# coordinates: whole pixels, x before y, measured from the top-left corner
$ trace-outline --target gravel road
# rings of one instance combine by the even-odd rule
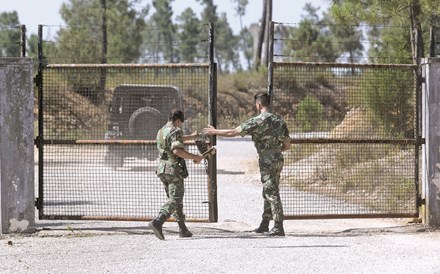
[[[440,232],[417,224],[410,224],[408,219],[307,220],[299,221],[289,220],[285,222],[286,237],[271,238],[255,234],[250,231],[259,223],[262,204],[256,153],[252,143],[248,138],[218,140],[218,198],[219,223],[189,223],[188,227],[193,231],[194,237],[180,240],[176,223],[166,223],[164,227],[166,241],[157,240],[145,222],[60,221],[37,220],[37,233],[29,235],[0,235],[0,273],[269,273],[440,273]]]

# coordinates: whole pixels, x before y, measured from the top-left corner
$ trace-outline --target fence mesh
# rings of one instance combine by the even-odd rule
[[[157,149],[155,143],[156,132],[167,122],[169,110],[174,107],[182,108],[185,113],[184,133],[189,133],[202,129],[208,122],[207,108],[209,84],[208,74],[209,65],[181,64],[174,65],[52,65],[43,70],[43,112],[44,130],[43,201],[44,215],[49,218],[77,218],[81,217],[117,219],[149,219],[156,216],[166,197],[162,184],[154,172],[157,165]],[[189,220],[207,220],[209,216],[208,207],[208,177],[203,164],[197,166],[187,161],[190,175],[185,181],[186,192],[184,203],[184,210]],[[186,143],[187,149],[191,152],[196,153],[196,146],[192,143]]]
[[[416,97],[414,83],[413,65],[360,65],[321,63],[274,63],[273,84],[273,104],[278,114],[282,115],[287,122],[293,141],[292,149],[285,154],[285,163],[282,175],[282,199],[286,206],[285,213],[287,217],[334,215],[397,215],[413,215],[417,213],[416,200],[417,178],[415,130]]]
[[[297,23],[274,23],[273,36],[273,60],[277,62],[329,62],[348,63],[405,64],[414,62],[411,55],[410,38],[410,32],[411,26],[407,25],[392,25],[388,24],[382,25],[363,24],[353,25],[316,22],[307,19]],[[394,39],[383,39],[384,36],[391,37],[397,37]]]
[[[126,29],[121,32],[114,32],[110,29],[107,29],[107,41],[103,41],[101,25],[68,26],[46,25],[42,26],[42,31],[44,62],[48,64],[98,64],[104,62],[110,64],[132,63],[151,64],[180,63],[205,63],[209,62],[209,25],[205,24],[195,24],[197,32],[190,35],[185,35],[185,30],[181,26],[177,26],[172,34],[166,35],[170,30],[153,27],[142,30],[137,29],[128,34]]]

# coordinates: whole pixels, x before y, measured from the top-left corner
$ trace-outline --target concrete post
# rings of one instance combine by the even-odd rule
[[[432,227],[440,228],[440,58],[428,58],[423,63],[423,72],[425,79],[422,100],[423,137],[425,138],[425,145],[423,151],[422,173],[423,179],[423,193],[426,203],[425,215],[423,219],[424,223]]]
[[[33,124],[34,120],[33,107],[34,100],[33,91],[33,86],[32,59],[28,58],[0,58],[0,180],[0,233],[30,232],[34,230],[35,224],[35,213],[34,170],[34,129]]]

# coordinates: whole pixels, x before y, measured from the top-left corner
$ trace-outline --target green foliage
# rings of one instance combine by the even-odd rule
[[[236,50],[238,43],[238,38],[234,35],[232,30],[227,20],[226,13],[222,13],[215,28],[216,32],[216,36],[215,45],[216,49],[215,53],[218,64],[221,72],[226,72],[230,71],[234,69],[241,69],[241,66],[239,62],[238,54]]]
[[[247,29],[243,29],[240,33],[239,47],[241,50],[243,54],[245,61],[246,59],[247,70],[251,70],[252,68],[253,48],[253,38],[249,30]]]
[[[365,72],[364,78],[361,82],[363,92],[364,101],[367,107],[372,110],[375,118],[383,123],[386,133],[391,137],[400,137],[404,136],[409,137],[413,135],[412,131],[414,118],[414,78],[411,70],[405,70],[392,69],[388,70],[376,70]]]
[[[62,17],[70,27],[62,29],[58,32],[57,50],[58,58],[67,63],[131,63],[137,61],[140,55],[140,46],[142,42],[141,32],[145,26],[144,19],[147,11],[145,10],[139,12],[132,6],[139,0],[105,0],[105,10],[101,0],[83,1],[85,0],[70,0],[69,2],[62,5],[60,12]],[[98,105],[103,101],[106,78],[105,70],[99,70],[85,76],[81,76],[76,74],[69,74],[68,77],[74,91],[88,97]],[[107,44],[104,44],[104,31],[107,36]],[[103,24],[106,17],[106,25]],[[104,54],[104,46],[106,50]]]
[[[210,23],[213,25],[215,33],[215,57],[218,64],[219,72],[226,72],[232,69],[239,69],[240,65],[237,51],[238,43],[238,38],[234,35],[226,17],[226,13],[222,13],[220,17],[218,16],[217,11],[217,6],[213,4],[213,0],[197,0],[205,6],[202,15],[201,22],[204,24]]]
[[[337,17],[333,17],[331,13],[326,13],[323,20],[328,26],[331,34],[335,43],[333,44],[336,52],[340,53],[351,63],[356,63],[358,57],[362,57],[364,48],[361,41],[363,38],[362,29],[355,25],[347,23],[342,19]]]
[[[239,47],[246,61],[247,69],[251,70],[252,67],[251,60],[253,56],[253,39],[251,34],[248,28],[244,28],[242,20],[244,15],[246,14],[246,7],[248,4],[248,0],[232,0],[233,3],[235,3],[235,8],[236,14],[239,18],[240,22],[240,32],[239,37],[241,37],[241,39],[239,39]]]
[[[242,71],[244,72],[240,72],[230,75],[230,77],[228,77],[233,79],[233,84],[232,89],[235,90],[242,92],[248,92],[253,90],[257,90],[263,87],[267,86],[267,76],[261,73],[262,72],[252,71],[245,71],[247,72]]]
[[[21,35],[20,33],[18,15],[16,11],[11,12],[4,12],[0,13],[0,57],[20,57],[20,39]]]
[[[199,54],[199,44],[201,33],[201,25],[200,21],[196,16],[191,8],[187,8],[177,19],[181,26],[181,29],[178,34],[180,45],[179,49],[181,61],[186,62],[195,62]]]
[[[171,6],[171,2],[174,0],[153,0],[153,5],[156,10],[152,17],[152,21],[154,22],[157,29],[156,32],[158,36],[157,41],[160,45],[160,47],[158,47],[158,51],[162,54],[164,59],[172,63],[175,61],[175,55],[174,42],[176,34],[176,28],[172,22],[172,18],[173,12]]]
[[[405,27],[381,28],[376,26],[372,26],[369,30],[368,34],[371,45],[369,49],[368,55],[374,63],[396,63],[407,64],[412,62],[411,57],[411,44],[410,42],[411,38],[407,28]]]
[[[340,53],[338,49],[334,45],[332,35],[325,26],[325,22],[318,17],[317,12],[320,9],[314,7],[310,4],[306,4],[304,9],[307,13],[300,22],[299,25],[288,30],[288,39],[284,49],[284,53],[295,58],[298,61],[323,61],[334,62],[339,57]]]
[[[58,40],[57,42],[61,56],[66,63],[101,63],[102,59],[102,44],[103,34],[102,23],[103,11],[99,0],[86,1],[82,0],[70,0],[69,2],[62,5],[60,12],[63,19],[69,27],[61,29],[58,34]],[[107,54],[109,63],[131,63],[137,61],[140,56],[140,46],[142,42],[141,32],[145,27],[144,18],[147,12],[146,10],[138,11],[132,6],[139,0],[107,0],[106,10],[107,24],[108,50]]]
[[[330,10],[332,17],[337,19],[337,21],[347,25],[369,24],[374,26],[367,27],[370,44],[369,57],[371,57],[370,61],[376,63],[411,63],[413,54],[411,44],[411,26],[421,26],[423,40],[419,46],[427,53],[429,47],[429,43],[423,41],[428,41],[430,23],[434,21],[435,16],[440,13],[440,7],[437,0],[367,0],[363,1],[353,0],[338,0],[333,3]],[[420,7],[420,14],[414,14],[418,7]],[[410,17],[413,13],[413,18]]]
[[[320,102],[316,97],[312,96],[306,96],[298,105],[298,111],[295,120],[303,132],[310,132],[319,129],[319,121],[322,119],[324,110]]]

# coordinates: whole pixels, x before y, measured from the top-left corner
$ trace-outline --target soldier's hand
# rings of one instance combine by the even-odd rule
[[[196,164],[199,164],[204,158],[203,156],[199,155],[195,155],[194,160],[193,158],[193,162]]]
[[[214,135],[215,133],[215,127],[214,127],[210,125],[208,125],[208,127],[203,129],[202,132],[203,134],[210,135]]]

